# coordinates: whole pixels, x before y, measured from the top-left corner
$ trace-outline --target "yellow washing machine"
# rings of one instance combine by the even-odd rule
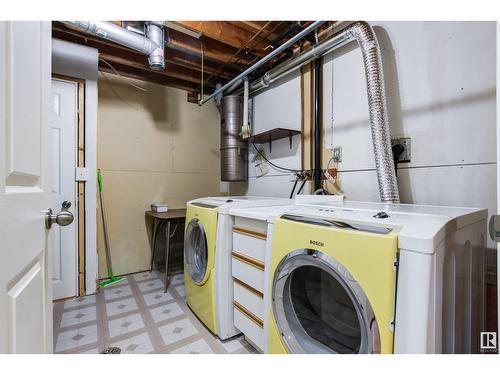
[[[344,222],[294,214],[286,214],[275,220],[269,278],[270,286],[268,345],[269,353],[392,353],[394,338],[393,328],[394,321],[397,239],[397,234],[389,228]]]
[[[217,207],[198,203],[189,203],[187,206],[184,251],[184,276],[186,297],[187,303],[192,310],[205,325],[208,328],[215,334],[217,334],[217,328],[215,296],[215,274],[214,270],[215,262],[215,254],[217,227]]]
[[[184,274],[186,297],[187,303],[195,315],[216,335],[223,339],[231,337],[238,333],[234,326],[232,314],[233,308],[233,301],[232,290],[229,290],[228,285],[232,285],[232,275],[230,265],[232,242],[228,247],[228,239],[232,239],[232,222],[228,214],[228,209],[234,207],[251,207],[276,206],[290,204],[290,200],[268,197],[238,196],[228,196],[224,197],[211,197],[199,198],[188,202],[187,207],[184,243]]]

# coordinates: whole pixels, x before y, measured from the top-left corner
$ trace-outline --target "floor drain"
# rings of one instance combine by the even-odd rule
[[[121,353],[121,349],[118,347],[110,347],[105,349],[104,349],[101,354],[119,354]]]

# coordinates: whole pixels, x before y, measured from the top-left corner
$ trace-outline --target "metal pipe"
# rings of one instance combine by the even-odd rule
[[[259,90],[267,87],[272,83],[278,80],[304,65],[348,43],[352,40],[344,30],[339,33],[334,35],[330,38],[318,44],[313,46],[303,53],[288,61],[265,73],[263,77],[260,79],[251,83],[250,90],[252,94]]]
[[[321,170],[322,172],[321,159],[322,148],[321,141],[321,132],[322,128],[321,124],[322,108],[321,103],[322,83],[321,79],[322,63],[321,58],[317,58],[315,61],[314,70],[314,75],[315,81],[314,86],[315,90],[314,105],[314,166],[314,173],[313,177],[314,183],[314,189],[315,191],[322,188],[321,183]]]
[[[242,122],[242,96],[224,96],[222,102],[221,125],[220,155],[221,169],[221,180],[234,182],[239,181],[246,181],[248,177],[248,157],[247,142],[241,139],[240,133]]]
[[[148,22],[146,26],[146,34],[150,41],[152,41],[157,47],[148,55],[148,59],[151,69],[156,70],[165,70],[164,45],[164,34],[163,27],[155,23]]]
[[[215,91],[205,99],[200,100],[198,104],[202,105],[211,99],[215,96],[220,92],[222,92],[237,82],[241,83],[242,79],[247,76],[261,66],[278,54],[314,30],[321,25],[325,21],[315,21],[310,25],[300,32],[291,38],[286,42],[261,59],[253,65],[228,82],[219,89]]]
[[[365,22],[355,22],[328,39],[316,45],[289,61],[265,73],[261,79],[251,83],[250,90],[252,94],[259,90],[268,86],[275,81],[317,58],[322,56],[352,41],[356,41],[362,52],[366,81],[372,139],[381,202],[394,203],[399,202],[399,194],[390,140],[390,135],[386,104],[385,91],[382,68],[381,53],[375,33],[369,24]]]
[[[151,23],[147,26],[151,33],[147,37],[128,30],[110,22],[102,21],[63,21],[63,23],[72,28],[109,40],[127,47],[144,54],[148,55],[151,68],[156,70],[163,69],[165,65],[164,58],[164,48],[163,43],[160,43],[160,38],[158,29],[162,30],[161,26]],[[163,42],[163,31],[161,31],[161,39]],[[153,25],[153,27],[148,27]]]

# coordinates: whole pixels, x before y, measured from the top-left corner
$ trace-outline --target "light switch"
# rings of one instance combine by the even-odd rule
[[[89,177],[89,172],[88,168],[82,167],[78,167],[76,168],[75,169],[75,180],[78,181],[88,181]]]

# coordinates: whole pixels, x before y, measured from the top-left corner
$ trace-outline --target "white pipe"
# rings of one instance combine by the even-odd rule
[[[243,112],[242,116],[243,120],[242,127],[242,138],[248,138],[250,135],[248,123],[248,111],[249,89],[249,82],[247,77],[244,78],[243,107]]]
[[[148,24],[148,37],[135,33],[110,22],[102,21],[63,21],[63,23],[72,28],[109,40],[127,47],[144,54],[148,55],[151,68],[157,70],[164,69],[165,64],[164,60],[163,39],[163,31],[161,27],[154,24]],[[162,33],[160,38],[159,29]]]

